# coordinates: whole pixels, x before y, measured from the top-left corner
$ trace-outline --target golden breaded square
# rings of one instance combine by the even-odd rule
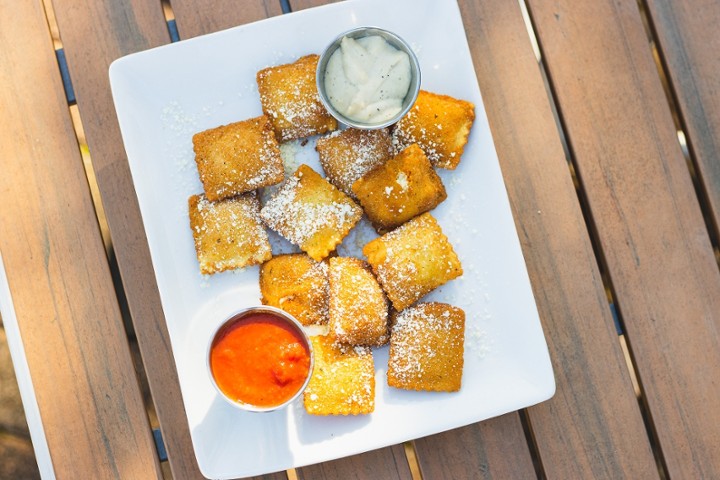
[[[203,195],[193,195],[188,199],[190,223],[201,273],[208,274],[259,264],[271,258],[272,254],[267,233],[259,217],[259,201],[253,192],[217,202],[211,202]]]
[[[345,344],[378,346],[385,344],[388,340],[388,303],[382,290],[374,276],[368,264],[360,259],[348,257],[334,257],[329,259],[329,336],[333,337],[337,342]]]
[[[199,174],[206,196],[211,202],[227,198],[265,186],[277,184],[284,179],[284,168],[278,144],[273,133],[272,127],[266,115],[218,127],[195,134],[192,139]]]
[[[298,169],[266,204],[261,211],[261,216],[265,224],[293,243],[297,245],[313,259],[319,261],[328,256],[349,232],[362,216],[362,209],[349,198],[308,166],[303,164]]]
[[[276,137],[280,142],[324,133],[337,129],[337,121],[330,115],[322,104],[318,94],[316,83],[316,72],[319,56],[314,54],[302,57],[293,63],[266,68],[257,72],[256,78],[263,112],[269,117],[274,129]]]
[[[463,366],[465,313],[462,309],[443,303],[422,303],[398,313],[391,334],[387,375],[388,385],[401,389],[454,392],[461,388]]]
[[[349,128],[334,132],[317,140],[316,149],[319,155],[320,163],[329,181],[344,193],[353,198],[352,186],[355,181],[372,169],[382,164],[390,158],[393,152],[392,139],[387,129],[365,130]]]
[[[436,221],[429,213],[424,213],[392,231],[368,243],[362,250],[371,265],[376,276],[396,310],[401,311],[414,303],[428,292],[463,274],[462,266],[452,246]]]
[[[315,261],[305,254],[287,254],[273,257],[260,267],[259,282],[263,304],[279,308],[291,314],[304,325],[325,324],[328,318],[328,269],[326,263]]]
[[[417,144],[412,144],[384,164],[370,171],[353,184],[353,191],[369,219],[380,233],[388,231],[404,223],[408,220],[435,207],[448,197],[442,182],[424,153]]]
[[[310,381],[304,393],[304,405],[307,413],[314,415],[352,415],[373,413],[375,404],[375,372],[372,351],[367,347],[341,346],[328,336],[310,336],[314,353],[314,366]]]
[[[475,117],[473,104],[469,102],[444,95],[436,94],[421,90],[414,105],[405,117],[398,122],[393,133],[393,141],[396,146],[396,152],[416,142],[421,147],[435,167],[450,169],[455,169],[459,163]]]

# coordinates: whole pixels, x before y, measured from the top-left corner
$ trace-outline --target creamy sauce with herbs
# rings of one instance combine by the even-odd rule
[[[395,48],[379,35],[373,35],[357,39],[344,37],[339,48],[333,53],[328,61],[324,77],[326,93],[330,102],[337,111],[353,120],[366,123],[380,123],[392,118],[402,109],[402,103],[409,89],[411,77],[410,60],[407,54]]]

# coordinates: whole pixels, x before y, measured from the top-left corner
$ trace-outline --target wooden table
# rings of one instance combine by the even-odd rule
[[[555,371],[558,391],[550,401],[515,413],[408,443],[288,472],[290,478],[418,478],[432,479],[489,478],[720,478],[720,279],[718,247],[720,216],[720,3],[700,0],[551,0],[460,0],[461,11]],[[288,1],[171,0],[171,8],[159,0],[2,0],[0,8],[0,246],[15,311],[6,306],[2,317],[15,319],[22,339],[17,369],[36,396],[25,403],[30,416],[39,415],[46,443],[35,447],[59,478],[150,478],[164,475],[153,433],[128,345],[136,334],[152,398],[173,478],[201,478],[195,461],[148,248],[110,94],[107,71],[110,62],[123,55],[171,42],[167,15],[173,15],[181,39],[324,3],[307,0]],[[64,86],[59,65],[67,64],[73,91]],[[287,478],[285,471],[262,478]]]

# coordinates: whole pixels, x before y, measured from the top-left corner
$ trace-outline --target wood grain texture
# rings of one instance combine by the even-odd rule
[[[529,479],[536,477],[526,438],[517,412],[458,429],[419,439],[414,442],[417,455],[423,478],[429,479],[450,480],[465,478],[471,478],[487,480],[512,478]]]
[[[160,2],[136,1],[54,0],[53,4],[89,148],[134,326],[173,474],[177,478],[202,478],[195,460],[165,321],[161,306],[144,231],[110,92],[108,73],[109,63],[123,55],[170,42]]]
[[[288,0],[292,12],[298,11],[331,3],[337,3],[342,0]]]
[[[159,463],[132,361],[91,197],[41,1],[27,2],[3,2],[0,6],[0,65],[0,118],[2,165],[0,180],[0,241],[32,379],[56,478],[161,478]]]
[[[546,478],[657,478],[657,471],[610,312],[599,272],[542,79],[517,3],[488,0],[467,0],[460,4],[468,39],[528,270],[555,371],[557,390],[553,399],[527,410]]]
[[[689,146],[707,197],[716,232],[720,237],[720,54],[720,34],[717,27],[720,23],[720,3],[706,0],[689,0],[681,2],[666,0],[646,0],[661,56],[664,62],[674,95],[680,111]]]
[[[198,2],[191,0],[172,0],[172,6],[181,39],[185,39],[264,19],[273,16],[283,14],[279,0],[246,1],[241,3],[233,0],[216,0],[210,3],[206,2]]]
[[[331,479],[356,480],[396,479],[401,480],[411,480],[412,478],[403,446],[402,444],[376,450],[353,456],[296,469],[299,480]]]
[[[530,0],[529,4],[585,193],[632,353],[670,478],[720,478],[720,277],[689,174],[676,137],[675,129],[635,2],[603,0],[581,2],[557,0],[551,2]]]

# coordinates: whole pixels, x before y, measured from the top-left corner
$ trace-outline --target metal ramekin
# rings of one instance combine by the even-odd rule
[[[420,88],[421,78],[421,73],[418,59],[410,46],[402,38],[391,32],[380,28],[366,26],[352,29],[341,34],[333,40],[323,52],[319,59],[316,75],[317,88],[321,101],[330,114],[343,124],[360,129],[379,129],[394,124],[408,112],[415,102]],[[380,123],[363,123],[346,117],[333,107],[326,95],[324,77],[328,60],[333,53],[339,48],[341,40],[346,36],[354,39],[375,35],[383,37],[389,44],[408,55],[410,60],[411,78],[408,92],[402,103],[402,109],[392,118]]]
[[[208,345],[206,357],[207,369],[208,375],[214,387],[221,397],[230,404],[242,410],[254,412],[268,412],[277,410],[285,407],[291,403],[306,389],[313,371],[314,359],[312,344],[307,334],[300,323],[293,316],[282,310],[271,306],[262,305],[246,308],[238,311],[231,315],[221,324],[212,337]],[[275,406],[267,407],[261,407],[238,401],[227,396],[218,386],[213,375],[210,361],[212,348],[218,338],[226,331],[244,318],[254,313],[268,313],[284,321],[297,332],[308,350],[310,358],[310,363],[307,377],[301,387],[293,396],[283,403]]]

